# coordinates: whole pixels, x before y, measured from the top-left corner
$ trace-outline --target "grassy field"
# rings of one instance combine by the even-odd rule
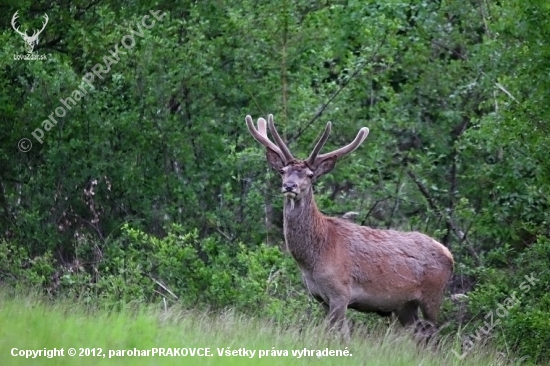
[[[398,326],[393,329],[385,327],[369,331],[356,331],[349,344],[343,344],[326,336],[321,325],[312,324],[303,329],[289,327],[285,329],[268,321],[237,314],[231,311],[215,314],[173,308],[165,309],[143,308],[139,310],[107,311],[91,310],[81,304],[69,302],[47,302],[37,296],[13,296],[0,292],[0,365],[281,365],[368,365],[376,366],[435,365],[493,365],[518,364],[503,361],[503,357],[490,349],[476,350],[461,360],[454,355],[451,347],[455,340],[445,338],[436,349],[420,349]],[[63,357],[57,351],[57,357],[49,358],[53,349],[63,349]],[[314,351],[307,355],[303,349],[324,351],[325,355],[319,355]],[[172,348],[172,355],[159,355],[161,348],[168,354]],[[144,356],[129,355],[127,351],[144,354]],[[68,355],[72,347],[76,352],[75,356]],[[330,350],[341,355],[326,355]],[[32,358],[40,350],[42,355]]]

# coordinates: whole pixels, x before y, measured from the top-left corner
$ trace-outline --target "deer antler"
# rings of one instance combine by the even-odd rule
[[[30,37],[28,38],[32,41],[35,41],[38,36],[45,28],[47,24],[49,19],[47,15],[48,14],[44,14],[45,21],[43,24],[42,28],[38,31],[35,30],[33,33],[34,34]]]
[[[256,129],[251,116],[247,115],[245,119],[249,131],[258,142],[278,154],[282,161],[286,164],[296,160],[293,156],[285,143],[282,139],[274,126],[273,115],[269,113],[267,124],[275,142],[273,142],[267,137],[266,122],[263,118],[258,118],[258,128]],[[352,152],[361,145],[368,135],[369,129],[365,127],[361,128],[356,137],[351,143],[341,148],[328,153],[319,155],[330,134],[331,128],[331,122],[328,122],[322,135],[308,158],[304,161],[310,168],[314,169],[322,162],[328,158],[334,157],[338,158]]]
[[[361,128],[356,137],[351,143],[339,149],[330,152],[325,154],[317,155],[320,151],[327,139],[330,132],[330,123],[329,121],[322,136],[309,157],[306,162],[310,167],[315,168],[322,162],[328,158],[333,157],[339,158],[343,156],[352,152],[359,147],[369,134],[369,129],[366,127]]]
[[[49,19],[47,14],[43,14],[45,15],[43,16],[45,20],[45,23],[44,21],[43,26],[41,30],[39,31],[38,31],[37,35],[41,33],[45,28],[48,23],[48,21]]]
[[[19,27],[16,27],[16,20],[18,17],[18,11],[16,11],[12,18],[11,23],[12,26],[15,31],[22,36],[26,38],[29,36],[24,32],[19,31]]]
[[[266,123],[265,119],[261,118],[258,119],[258,129],[255,127],[251,116],[247,115],[245,119],[247,126],[249,131],[256,141],[278,154],[283,162],[288,163],[285,155],[280,148],[267,137]]]
[[[270,131],[273,136],[274,140],[281,150],[287,162],[288,163],[295,160],[295,159],[286,145],[278,133],[274,125],[273,119],[273,115],[269,113],[268,118],[268,126]]]
[[[309,157],[305,160],[305,162],[308,166],[313,167],[319,153],[326,142],[330,134],[331,130],[331,122],[329,121],[326,126],[324,131],[321,137],[315,146]]]

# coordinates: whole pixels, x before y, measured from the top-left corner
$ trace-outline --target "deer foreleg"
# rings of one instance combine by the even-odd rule
[[[329,330],[334,331],[340,331],[345,341],[349,341],[350,336],[349,328],[346,320],[345,315],[347,309],[348,301],[344,299],[338,299],[332,300],[330,300],[328,315],[327,316]]]

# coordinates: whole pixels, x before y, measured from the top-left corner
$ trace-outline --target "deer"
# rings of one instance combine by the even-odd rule
[[[273,115],[269,114],[267,124],[274,141],[267,136],[266,121],[260,117],[256,128],[250,115],[245,117],[248,130],[255,140],[265,147],[267,161],[270,167],[279,173],[282,179],[281,192],[284,196],[283,219],[283,229],[286,246],[301,271],[306,290],[324,307],[329,330],[338,330],[349,340],[349,328],[345,316],[348,308],[365,313],[375,312],[382,316],[396,316],[403,327],[414,326],[419,319],[418,312],[419,307],[424,318],[435,326],[446,286],[452,275],[454,264],[453,256],[447,247],[430,237],[419,232],[406,232],[377,229],[359,225],[346,219],[326,216],[317,207],[313,192],[313,184],[320,177],[332,171],[337,160],[357,149],[369,135],[369,128],[362,127],[353,141],[345,146],[324,154],[320,153],[331,132],[331,122],[327,123],[324,131],[307,159],[301,160],[295,158],[275,128]]]
[[[11,20],[11,24],[13,28],[17,33],[21,35],[26,43],[27,53],[32,53],[35,45],[38,44],[38,37],[45,28],[47,24],[49,19],[47,15],[48,14],[44,14],[44,20],[42,28],[38,31],[34,30],[34,31],[31,37],[25,32],[20,31],[18,26],[16,26],[16,21],[18,17],[18,11],[16,11]]]

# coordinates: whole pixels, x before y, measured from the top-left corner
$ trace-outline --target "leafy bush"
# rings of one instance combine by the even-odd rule
[[[18,287],[33,286],[41,286],[49,284],[51,278],[55,271],[55,261],[50,252],[46,252],[42,255],[31,258],[26,249],[19,245],[2,240],[0,243],[0,284],[14,285]]]
[[[487,314],[493,313],[494,322],[499,322],[498,328],[493,329],[491,333],[502,347],[513,345],[519,354],[529,357],[532,361],[539,362],[550,360],[550,351],[547,346],[550,342],[550,322],[548,318],[550,311],[550,294],[547,287],[550,282],[550,273],[547,269],[550,265],[550,240],[546,238],[540,238],[537,242],[516,257],[510,268],[504,270],[488,269],[481,272],[480,283],[470,295],[470,308],[473,314],[480,314],[480,324],[484,321],[490,322]]]
[[[50,254],[29,260],[27,252],[20,247],[4,244],[0,247],[0,278],[3,282],[22,283],[33,286],[41,286],[53,294],[79,298],[86,302],[94,301],[107,306],[119,306],[131,302],[178,302],[187,307],[204,307],[215,309],[230,307],[249,313],[263,314],[283,320],[320,312],[320,307],[308,296],[300,282],[299,271],[290,256],[284,254],[276,247],[261,245],[254,247],[232,242],[211,235],[199,240],[198,231],[185,232],[181,226],[173,225],[165,238],[158,238],[124,224],[120,237],[103,243],[99,256],[89,249],[97,245],[85,239],[77,240],[79,246],[89,250],[77,248],[78,257],[69,264],[59,266]]]

